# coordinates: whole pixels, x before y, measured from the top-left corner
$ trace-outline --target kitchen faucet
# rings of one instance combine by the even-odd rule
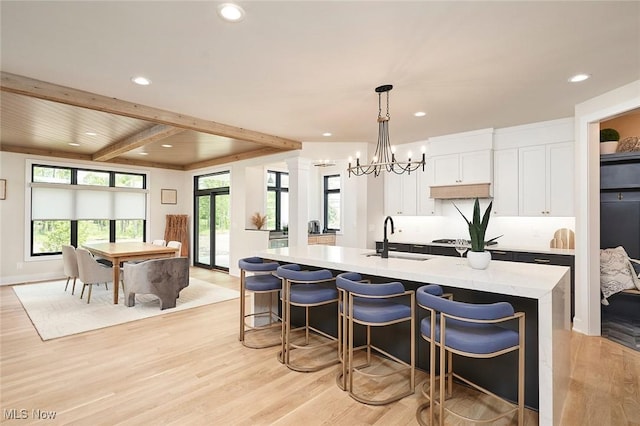
[[[387,228],[387,223],[390,222],[391,224],[391,234],[394,234],[394,224],[393,220],[391,216],[387,216],[385,219],[384,224],[384,233],[383,246],[381,254],[381,258],[388,258],[388,249]]]

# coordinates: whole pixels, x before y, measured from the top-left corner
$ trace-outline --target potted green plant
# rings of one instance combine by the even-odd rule
[[[620,136],[618,131],[612,128],[605,128],[600,130],[600,154],[608,154],[615,153],[617,148],[618,143]]]
[[[470,252],[467,253],[467,258],[472,268],[477,269],[486,269],[490,263],[491,257],[491,253],[485,250],[486,243],[493,241],[499,237],[492,238],[490,241],[485,241],[485,236],[491,213],[492,203],[491,201],[480,220],[480,209],[479,200],[477,197],[475,200],[472,221],[469,221],[467,218],[454,203],[456,208],[468,224],[471,245]]]

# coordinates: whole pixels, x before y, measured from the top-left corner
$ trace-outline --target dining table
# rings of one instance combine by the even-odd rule
[[[114,304],[118,304],[118,291],[120,279],[120,266],[122,262],[131,261],[138,261],[151,259],[172,257],[176,256],[177,248],[162,246],[144,242],[111,242],[107,243],[91,243],[83,244],[82,247],[91,252],[94,256],[105,259],[111,262],[113,266],[113,290]]]

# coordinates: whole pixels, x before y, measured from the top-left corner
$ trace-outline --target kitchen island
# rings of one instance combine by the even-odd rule
[[[570,275],[568,267],[493,261],[486,270],[475,270],[469,267],[465,259],[451,257],[405,253],[392,253],[387,260],[374,255],[376,250],[350,248],[335,246],[307,246],[265,250],[255,254],[267,259],[339,271],[351,271],[374,277],[387,278],[402,281],[408,289],[429,283],[442,285],[452,292],[457,300],[490,302],[500,300],[510,301],[517,310],[527,310],[527,345],[532,346],[526,352],[526,375],[529,385],[533,385],[537,395],[530,395],[538,404],[527,404],[539,409],[539,425],[558,425],[569,382],[570,364]],[[419,367],[424,368],[424,363],[419,363]]]

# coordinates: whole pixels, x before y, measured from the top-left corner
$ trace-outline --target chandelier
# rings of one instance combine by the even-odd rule
[[[390,144],[388,123],[390,119],[389,108],[389,92],[394,87],[391,85],[384,85],[376,88],[375,90],[378,94],[379,101],[378,126],[378,139],[376,148],[371,163],[362,165],[360,162],[360,152],[356,153],[356,164],[352,167],[352,159],[350,156],[348,168],[349,178],[352,174],[359,176],[372,174],[376,177],[383,171],[396,173],[397,174],[410,173],[421,168],[424,172],[425,164],[425,157],[424,146],[422,149],[421,160],[417,162],[412,162],[411,155],[409,151],[407,161],[397,161],[395,157],[395,148]],[[382,93],[386,93],[386,115],[382,117]]]

